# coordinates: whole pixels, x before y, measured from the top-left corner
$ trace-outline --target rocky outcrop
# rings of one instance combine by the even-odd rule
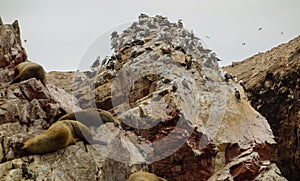
[[[212,51],[202,46],[201,41],[191,32],[181,28],[176,23],[170,23],[166,18],[159,16],[152,18],[145,15],[141,15],[138,22],[133,23],[131,27],[123,31],[119,36],[117,32],[112,33],[112,46],[115,52],[104,66],[99,69],[95,77],[91,77],[92,81],[72,93],[78,98],[80,106],[87,107],[96,106],[111,111],[122,123],[122,128],[126,131],[135,133],[132,139],[139,152],[132,155],[140,155],[138,160],[130,155],[130,149],[123,146],[129,153],[124,156],[125,161],[135,165],[140,162],[149,164],[149,170],[160,176],[172,180],[241,180],[258,178],[272,169],[275,165],[270,162],[275,144],[271,130],[265,119],[250,106],[242,89],[237,83],[231,82],[227,83],[223,81],[218,68],[217,57]],[[234,88],[238,88],[243,97],[241,101],[236,100],[234,93]],[[117,156],[116,160],[120,159],[120,155]],[[278,178],[285,179],[277,174]]]
[[[13,77],[14,73],[11,68],[12,68],[21,62],[25,61],[27,57],[26,53],[24,49],[21,44],[20,35],[20,30],[18,25],[18,21],[14,21],[11,25],[5,24],[1,21],[1,17],[0,20],[0,81],[3,82],[7,82]]]
[[[191,32],[182,27],[180,23],[171,23],[163,16],[150,17],[141,14],[138,20],[120,34],[114,31],[111,44],[115,51],[106,64],[94,71],[81,73],[74,73],[75,77],[69,82],[72,73],[63,74],[57,73],[48,74],[48,81],[47,88],[39,81],[33,78],[13,85],[7,85],[11,79],[6,72],[2,72],[6,79],[0,89],[1,156],[0,171],[1,177],[10,180],[26,179],[34,180],[126,180],[131,173],[142,170],[154,173],[160,177],[172,180],[265,180],[273,178],[284,180],[275,164],[271,162],[275,144],[274,137],[266,119],[253,109],[249,103],[241,86],[234,82],[224,82],[220,73],[216,55],[210,50],[202,45],[200,40]],[[96,107],[110,111],[122,123],[119,127],[110,122],[98,127],[90,127],[95,141],[105,141],[107,145],[92,144],[87,146],[82,142],[78,142],[65,148],[49,154],[28,156],[20,149],[24,141],[40,133],[49,127],[51,118],[59,113],[62,108],[69,111],[83,108]],[[235,99],[234,88],[238,89],[241,95],[241,100]],[[57,81],[59,75],[63,78],[62,82]],[[66,92],[60,88],[65,88]]]
[[[300,146],[299,142],[300,132],[300,95],[300,37],[297,37],[289,42],[278,46],[264,53],[261,53],[254,56],[241,62],[235,62],[230,66],[223,68],[240,79],[243,80],[245,88],[252,106],[264,116],[266,117],[276,138],[277,144],[277,153],[274,159],[284,175],[286,177],[290,180],[299,180],[300,176],[300,156]]]

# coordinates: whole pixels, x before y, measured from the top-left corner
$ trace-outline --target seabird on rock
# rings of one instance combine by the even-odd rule
[[[177,88],[178,90],[178,86],[175,80],[172,85],[172,92],[176,92]]]
[[[142,12],[138,18],[140,19],[147,18],[149,17],[149,16],[143,13]]]
[[[117,37],[118,35],[117,31],[115,31],[111,33],[111,40]]]
[[[212,79],[208,77],[206,73],[203,74],[203,79],[207,80],[208,81],[214,81]]]
[[[242,80],[240,80],[239,83],[243,88],[246,93],[246,89]]]
[[[188,70],[191,68],[192,64],[192,55],[188,55],[185,57],[185,61],[187,69]]]
[[[92,65],[91,68],[95,68],[99,66],[100,64],[100,57],[99,55]]]
[[[240,100],[240,92],[235,88],[234,87],[235,93],[234,94],[237,100]]]
[[[183,28],[183,24],[181,19],[179,19],[178,22],[178,28]]]
[[[146,47],[145,50],[149,51],[153,51],[154,50],[150,47]]]
[[[188,84],[184,78],[182,81],[182,85],[189,90],[191,89],[189,87]]]
[[[229,82],[229,79],[232,79],[232,75],[227,72],[225,72],[224,75],[224,80],[227,82]]]
[[[101,66],[105,65],[109,59],[109,56],[107,56],[102,60],[101,65]]]
[[[232,79],[235,83],[238,83],[238,79],[235,75]]]
[[[113,61],[109,61],[107,67],[106,65],[106,69],[109,69],[113,70],[115,65],[115,62]]]

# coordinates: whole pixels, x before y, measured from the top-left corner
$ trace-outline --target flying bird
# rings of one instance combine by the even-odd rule
[[[282,35],[285,33],[281,32]]]
[[[263,28],[259,28],[258,31],[261,31],[262,29]]]
[[[206,35],[207,36],[205,36],[208,40],[210,37]]]
[[[247,44],[245,43],[244,41],[242,44],[243,46]]]

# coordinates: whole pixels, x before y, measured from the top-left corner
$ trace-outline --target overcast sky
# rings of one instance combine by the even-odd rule
[[[139,0],[113,1],[87,0],[89,1],[76,0],[0,0],[0,15],[5,24],[12,23],[16,18],[21,26],[21,38],[28,40],[23,45],[27,51],[29,59],[42,64],[47,71],[56,70],[77,70],[82,62],[88,65],[96,59],[98,54],[101,58],[110,53],[109,46],[109,35],[113,30],[117,28],[119,32],[127,27],[134,21],[136,21],[140,13],[145,13],[151,16],[160,15],[168,17],[170,21],[175,22],[179,19],[183,20],[184,26],[193,31],[204,41],[209,48],[214,50],[222,61],[220,66],[229,64],[233,61],[241,61],[259,52],[263,52],[288,41],[300,35],[300,0],[184,0],[180,1],[176,0],[159,0],[143,1]],[[242,45],[245,41],[246,45]]]

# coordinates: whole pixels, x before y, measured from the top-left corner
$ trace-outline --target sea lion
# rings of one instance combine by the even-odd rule
[[[131,175],[128,180],[129,181],[167,181],[166,179],[159,177],[154,174],[147,172],[138,172],[131,174]]]
[[[40,80],[45,86],[45,84],[46,79],[45,72],[42,66],[36,63],[30,62],[23,62],[19,64],[14,68],[16,68],[15,75],[14,79],[9,83],[11,84],[18,83],[24,80],[30,79],[31,78],[35,78],[38,80]]]
[[[80,122],[89,127],[90,126],[99,127],[99,126],[108,122],[112,122],[116,125],[114,126],[119,126],[119,122],[112,116],[110,112],[101,109],[93,108],[88,108],[80,111],[74,112],[73,112],[66,114],[57,119],[58,122],[59,121],[68,119],[69,120],[76,120]],[[54,122],[56,121],[56,120],[51,121]]]
[[[85,142],[86,143],[92,143],[93,141],[92,135],[90,131],[86,126],[81,123],[77,121],[71,120],[64,120],[55,123],[50,126],[48,130],[47,130],[41,134],[27,140],[22,148],[24,150],[30,153],[36,154],[40,154],[53,152],[65,147],[76,142],[80,140]]]

